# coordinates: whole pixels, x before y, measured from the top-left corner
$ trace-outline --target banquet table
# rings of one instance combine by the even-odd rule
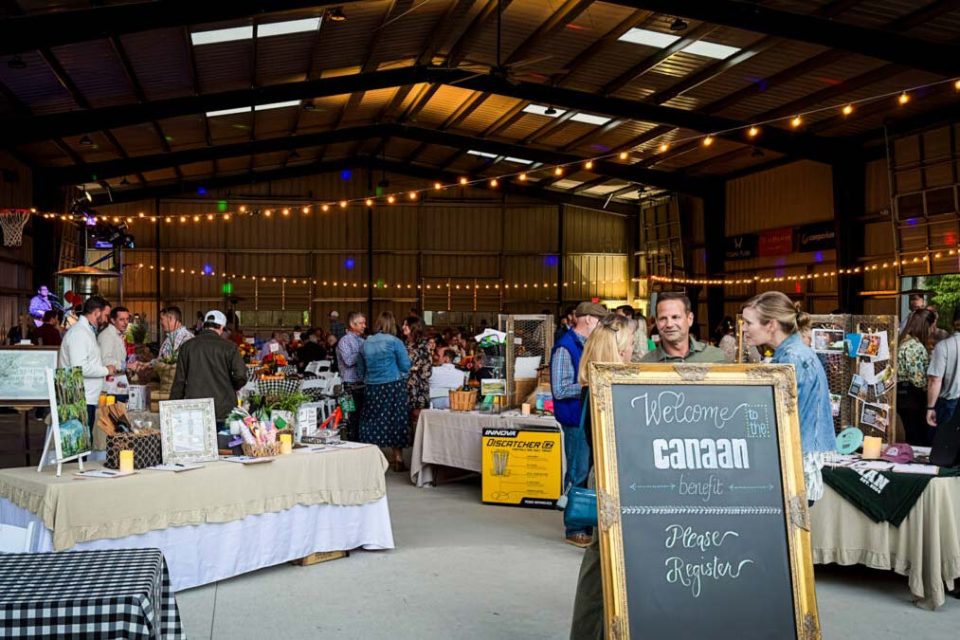
[[[477,472],[482,472],[482,432],[483,428],[508,427],[517,425],[546,427],[559,429],[559,425],[552,416],[523,416],[517,411],[498,414],[486,414],[475,411],[467,412],[454,412],[447,410],[424,409],[420,413],[411,457],[410,478],[416,486],[420,487],[434,483],[434,465],[442,465]]]
[[[121,550],[56,553],[0,554],[0,637],[59,638],[71,637],[82,638],[177,639],[184,637],[177,605],[162,554],[158,549],[127,549]]]
[[[384,474],[388,464],[377,446],[347,443],[317,451],[301,449],[267,463],[248,465],[220,460],[204,463],[204,468],[177,473],[144,469],[129,477],[101,479],[82,478],[66,473],[58,479],[51,467],[39,473],[33,468],[0,469],[0,523],[22,526],[37,523],[30,551],[53,551],[155,547],[163,550],[175,592],[321,552],[356,549],[390,549],[394,547]]]
[[[830,487],[825,485],[824,496],[811,509],[813,558],[816,564],[864,565],[876,569],[892,570],[908,578],[909,587],[917,605],[928,610],[944,605],[946,590],[951,590],[960,575],[960,477],[933,478],[904,521],[897,527],[887,522],[875,522]]]

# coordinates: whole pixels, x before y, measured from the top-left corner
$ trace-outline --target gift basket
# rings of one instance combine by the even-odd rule
[[[104,466],[110,469],[119,469],[120,451],[129,450],[134,451],[134,469],[140,469],[162,464],[162,455],[160,431],[152,428],[139,428],[140,420],[130,420],[124,402],[98,407],[96,427],[106,435],[106,458]]]

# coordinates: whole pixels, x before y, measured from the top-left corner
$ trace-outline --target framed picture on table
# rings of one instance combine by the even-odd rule
[[[216,431],[215,404],[212,398],[196,399],[164,401],[159,403],[162,450],[163,464],[194,463],[218,460],[218,451]]]

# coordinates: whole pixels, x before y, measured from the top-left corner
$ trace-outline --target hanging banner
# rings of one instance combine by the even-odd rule
[[[743,234],[725,238],[725,258],[729,260],[754,258],[757,254],[758,235],[754,234]]]
[[[769,257],[789,255],[793,250],[793,229],[788,227],[759,232],[759,257]]]
[[[796,233],[797,237],[797,251],[802,252],[828,250],[836,248],[836,232],[834,222],[823,222],[813,224],[805,225],[799,228]]]

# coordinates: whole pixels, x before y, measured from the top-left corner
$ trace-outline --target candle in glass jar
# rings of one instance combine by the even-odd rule
[[[531,413],[531,405],[528,403],[523,403],[521,407],[521,412],[522,416],[529,416]]]
[[[280,434],[280,451],[281,455],[286,455],[292,453],[292,434]]]
[[[862,457],[864,459],[877,459],[880,457],[882,444],[882,438],[871,436],[864,437]]]
[[[121,450],[119,453],[119,469],[120,473],[130,473],[134,471],[134,450]]]

